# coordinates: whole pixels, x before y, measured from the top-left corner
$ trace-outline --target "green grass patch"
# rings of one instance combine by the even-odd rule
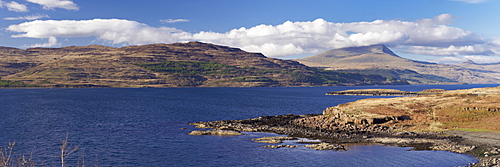
[[[27,84],[23,82],[19,81],[2,80],[0,80],[0,87],[41,87],[37,85],[35,85]]]
[[[462,131],[477,132],[493,132],[500,133],[500,131],[494,130],[483,129],[467,128],[454,128],[452,129],[448,129],[451,130]]]
[[[203,75],[224,74],[228,74],[237,73],[240,69],[234,66],[227,65],[213,62],[189,61],[163,61],[165,62],[153,63],[140,63],[135,65],[148,69],[155,72],[170,73],[177,73],[195,75]]]
[[[306,67],[300,68],[263,68],[247,66],[243,67],[239,67],[230,65],[213,62],[195,61],[162,61],[164,62],[152,63],[140,63],[135,65],[155,72],[168,74],[183,75],[185,76],[192,75],[202,76],[206,78],[210,78],[215,76],[228,75],[233,76],[232,82],[261,82],[274,83],[278,85],[299,85],[303,84],[314,85],[347,85],[400,84],[409,84],[404,81],[400,81],[390,78],[377,75],[369,75],[332,71]]]
[[[266,77],[234,77],[232,81],[239,82],[275,82],[275,81]]]

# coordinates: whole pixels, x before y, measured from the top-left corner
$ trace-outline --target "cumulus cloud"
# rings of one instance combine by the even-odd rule
[[[23,47],[30,47],[28,48],[39,47],[50,47],[59,46],[60,44],[61,43],[57,43],[57,38],[53,37],[49,37],[48,40],[48,42],[46,43],[39,43],[31,45],[26,45]]]
[[[160,20],[160,22],[168,23],[172,23],[185,22],[189,22],[189,20],[187,19],[163,19],[165,20]]]
[[[463,58],[463,60],[459,62],[464,62],[468,60],[471,60],[477,63],[491,63],[500,62],[500,57],[484,56],[477,56],[471,55],[473,56],[464,56],[460,58]]]
[[[209,41],[215,43],[241,47],[246,50],[253,51],[260,51],[269,56],[286,56],[285,52],[268,50],[269,46],[276,45],[283,47],[288,46],[293,49],[292,53],[314,53],[336,48],[355,46],[363,46],[377,44],[384,44],[390,46],[403,46],[442,47],[446,48],[452,45],[459,47],[482,44],[485,42],[483,38],[469,31],[445,25],[452,21],[453,16],[447,14],[443,14],[430,19],[424,19],[411,22],[406,21],[384,20],[377,20],[370,22],[334,23],[321,19],[317,19],[311,22],[294,22],[288,21],[282,24],[274,26],[270,25],[259,25],[254,27],[234,29],[228,32],[223,33],[209,32],[201,32],[190,35],[190,39]],[[432,55],[441,55],[438,50],[429,50],[425,53]],[[456,54],[462,54],[471,53],[467,49],[462,52],[456,52]]]
[[[489,0],[449,0],[452,1],[458,1],[468,3],[480,3],[488,1]]]
[[[422,19],[415,21],[416,23],[420,24],[429,25],[436,24],[449,25],[453,23],[456,16],[454,16],[450,14],[442,14],[430,19]]]
[[[49,18],[49,16],[45,14],[46,15],[38,14],[37,14],[35,15],[22,16],[16,17],[6,17],[2,19],[7,20],[35,20],[43,18]]]
[[[79,10],[79,8],[73,1],[67,0],[25,0],[29,2],[38,4],[43,6],[43,9],[50,10],[54,10],[52,9],[59,8],[69,10],[75,10],[75,11]]]
[[[500,38],[494,38],[488,43],[493,46],[500,47]]]
[[[485,64],[491,63],[500,62],[500,57],[486,56],[479,56],[475,55],[477,56],[452,56],[440,57],[432,60],[430,61],[439,62],[444,62],[448,63],[455,64],[466,62],[466,61],[471,60],[476,63]]]
[[[272,53],[279,55],[296,55],[301,54],[305,51],[300,47],[294,46],[293,44],[279,45],[271,43],[265,43],[261,45],[250,45],[245,47],[245,51],[246,50],[250,52]]]
[[[97,37],[102,40],[110,41],[114,44],[124,43],[133,44],[140,44],[160,42],[170,43],[176,41],[172,34],[180,31],[174,28],[163,27],[157,28],[133,21],[114,19],[95,19],[91,20],[83,20],[79,21],[75,20],[63,20],[59,21],[53,20],[37,20],[9,26],[7,30],[18,32],[26,32],[23,34],[13,35],[12,37],[18,38],[23,37],[35,38],[80,37]]]
[[[116,44],[127,44],[168,43],[184,41],[201,41],[241,48],[247,51],[262,52],[267,56],[276,57],[309,54],[314,54],[331,49],[354,46],[363,46],[377,44],[402,47],[399,50],[409,53],[444,56],[457,55],[487,55],[496,54],[500,44],[500,40],[493,40],[484,38],[472,32],[455,27],[449,26],[455,17],[446,13],[432,18],[413,21],[387,20],[377,20],[369,22],[361,22],[341,23],[329,22],[323,19],[317,19],[313,21],[299,22],[287,21],[278,25],[267,25],[263,24],[248,28],[243,27],[224,32],[203,31],[195,33],[191,33],[168,27],[153,27],[139,22],[120,19],[67,20],[38,20],[9,26],[7,30],[21,33],[11,36],[18,38],[24,37],[31,38],[42,38],[46,39],[62,37],[96,37],[101,40]]]
[[[435,47],[415,46],[407,47],[406,52],[414,54],[427,55],[434,55],[449,56],[470,55],[490,55],[495,54],[491,50],[481,45],[477,45],[457,46],[451,45],[448,47]]]
[[[0,8],[6,7],[9,11],[20,12],[27,12],[29,11],[27,7],[27,6],[24,5],[14,1],[8,2],[4,2],[0,0]]]

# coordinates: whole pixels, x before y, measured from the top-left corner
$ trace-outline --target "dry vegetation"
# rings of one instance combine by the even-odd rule
[[[449,65],[429,63],[411,60],[400,57],[395,54],[389,49],[382,45],[371,45],[373,46],[353,47],[334,49],[314,56],[298,59],[299,62],[312,67],[323,67],[332,70],[344,70],[347,72],[356,72],[364,74],[380,74],[384,73],[384,76],[392,76],[404,79],[413,84],[446,84],[455,82],[462,83],[499,83],[499,71],[492,70],[500,65],[491,66],[490,68],[482,68],[486,65],[479,65],[483,67],[465,66],[472,69],[469,69],[455,65]],[[482,71],[496,71],[494,72],[480,72]]]
[[[205,87],[241,87],[274,86],[362,85],[373,84],[409,84],[404,81],[378,75],[365,75],[321,70],[308,67],[295,61],[269,58],[259,53],[252,53],[236,48],[197,42],[188,42],[190,43],[155,44],[117,48],[93,45],[89,46],[54,48],[37,48],[21,49],[0,47],[0,79],[19,82],[30,85],[36,85],[42,87],[192,87],[196,86]],[[10,83],[11,87],[16,86]]]
[[[0,147],[0,167],[32,167],[37,166],[34,160],[32,155],[28,156],[23,155],[19,155],[15,150],[17,143],[15,142],[9,142],[8,146]],[[88,166],[85,160],[85,156],[82,152],[81,157],[74,157],[68,158],[68,157],[80,149],[78,146],[72,146],[69,142],[67,133],[66,138],[61,141],[59,158],[60,156],[60,163],[61,167],[70,166],[83,167]],[[68,165],[68,159],[73,159],[78,158],[76,164]],[[89,166],[99,166],[96,159],[95,164]]]
[[[389,125],[402,127],[409,130],[442,130],[458,128],[475,129],[480,129],[500,131],[500,101],[500,87],[494,88],[480,88],[463,90],[447,91],[433,95],[423,95],[411,97],[404,97],[377,99],[366,99],[337,106],[335,108],[346,113],[360,116],[375,115],[371,117],[402,116],[409,116],[410,119],[406,120],[389,121],[385,124]]]
[[[330,92],[326,94],[329,95],[362,95],[371,96],[369,95],[378,96],[390,96],[409,95],[415,95],[418,93],[414,92],[410,92],[393,89],[362,89],[358,90],[349,90]]]

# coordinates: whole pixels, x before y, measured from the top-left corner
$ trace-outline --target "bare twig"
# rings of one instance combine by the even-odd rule
[[[64,167],[66,162],[65,161],[66,156],[68,156],[79,149],[79,148],[80,147],[76,146],[71,149],[72,146],[70,144],[68,147],[68,133],[66,133],[66,137],[65,140],[61,141],[62,145],[60,146],[61,152],[60,156],[61,160],[61,167]]]
[[[9,142],[9,145],[6,147],[0,149],[0,166],[9,166],[13,164],[12,159],[12,158],[14,155],[13,149],[16,144],[15,140],[14,142]]]

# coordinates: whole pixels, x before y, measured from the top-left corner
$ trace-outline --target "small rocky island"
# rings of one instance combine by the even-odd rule
[[[348,95],[367,96],[400,96],[417,95],[417,92],[411,92],[398,90],[392,89],[362,89],[360,90],[351,90],[337,91],[326,93],[326,95]]]
[[[418,92],[414,92],[404,91],[393,89],[358,89],[354,90],[351,90],[337,91],[326,93],[326,95],[346,95],[367,96],[407,96],[424,95],[435,94],[440,93],[446,91],[443,89],[429,89]]]
[[[441,150],[474,155],[481,161],[473,166],[494,166],[500,164],[500,104],[500,86],[491,88],[482,88],[448,91],[435,89],[423,91],[411,96],[397,97],[393,98],[365,99],[336,106],[325,109],[322,114],[263,116],[258,118],[242,120],[230,120],[192,123],[199,128],[212,128],[206,134],[224,135],[219,132],[228,132],[225,134],[236,134],[242,131],[249,132],[270,132],[289,136],[321,140],[323,142],[311,147],[328,148],[334,150],[345,150],[342,145],[350,143],[379,143],[398,146],[409,147],[420,150]],[[377,90],[363,91],[354,91],[365,95],[368,91],[373,94],[406,93],[392,90],[386,91]],[[290,147],[286,145],[271,145],[266,147],[273,148]],[[204,135],[203,131],[194,133],[191,135]]]

